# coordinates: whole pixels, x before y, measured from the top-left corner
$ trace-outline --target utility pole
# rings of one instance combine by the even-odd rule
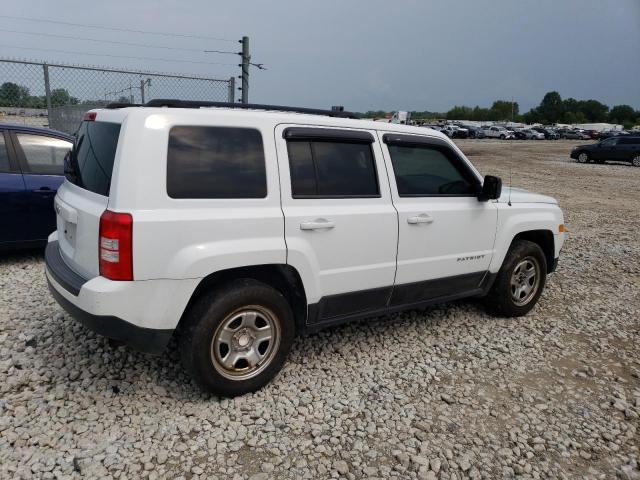
[[[250,61],[251,57],[249,51],[249,37],[244,35],[240,41],[242,45],[242,50],[241,57],[242,55],[241,72],[241,88],[240,86],[241,93],[241,103],[248,103],[249,83],[249,75]]]

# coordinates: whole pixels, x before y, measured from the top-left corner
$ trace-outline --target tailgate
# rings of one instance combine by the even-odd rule
[[[107,207],[108,198],[83,189],[65,181],[58,191],[55,201],[55,207],[57,218],[58,241],[63,259],[70,267],[85,278],[92,278],[99,275],[98,242],[100,217]]]
[[[57,230],[62,259],[79,274],[87,278],[92,278],[99,275],[99,230],[100,218],[108,205],[112,176],[121,127],[121,123],[100,121],[105,114],[101,111],[95,113],[87,114],[77,133],[73,148],[65,160],[65,181],[58,191],[55,201],[55,208],[57,216]]]

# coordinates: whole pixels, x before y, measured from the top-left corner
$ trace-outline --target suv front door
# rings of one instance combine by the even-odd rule
[[[282,125],[275,128],[281,188],[281,199],[285,220],[285,238],[287,246],[287,263],[295,267],[305,280],[310,323],[338,321],[342,317],[385,308],[392,290],[396,265],[397,237],[397,214],[392,204],[382,152],[374,131],[328,128],[308,126]]]
[[[433,137],[387,133],[382,136],[385,159],[389,173],[393,202],[398,212],[398,227],[399,235],[396,279],[390,306],[418,303],[439,298],[452,298],[480,292],[488,273],[488,268],[493,255],[497,220],[497,208],[494,202],[480,202],[476,196],[481,186],[480,178],[461,154],[443,140]]]
[[[616,160],[616,146],[618,142],[618,137],[610,137],[600,142],[597,148],[593,152],[593,156],[595,160]]]

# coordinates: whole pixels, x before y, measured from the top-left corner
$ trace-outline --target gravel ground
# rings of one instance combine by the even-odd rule
[[[41,251],[0,256],[0,477],[5,478],[352,478],[629,478],[639,478],[640,415],[640,169],[621,165],[578,165],[566,157],[573,142],[505,142],[468,140],[458,143],[484,174],[500,174],[508,185],[511,164],[514,185],[556,196],[564,209],[569,236],[561,261],[537,307],[524,319],[489,318],[477,303],[468,301],[354,323],[297,340],[285,369],[272,384],[257,393],[227,401],[201,394],[182,372],[175,348],[158,358],[115,347],[74,323],[47,294]]]

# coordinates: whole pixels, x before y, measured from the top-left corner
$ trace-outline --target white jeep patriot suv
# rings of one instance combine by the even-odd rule
[[[555,269],[564,238],[563,214],[553,198],[515,189],[503,189],[499,177],[482,177],[448,137],[431,129],[353,119],[347,113],[282,107],[157,100],[142,106],[113,105],[86,113],[65,166],[66,179],[56,195],[57,228],[46,247],[46,273],[52,294],[69,313],[93,331],[150,353],[160,353],[175,333],[185,368],[205,390],[228,396],[254,391],[267,383],[282,367],[295,335],[352,320],[467,297],[485,297],[489,310],[501,316],[522,316],[531,310],[541,295],[547,274]]]

